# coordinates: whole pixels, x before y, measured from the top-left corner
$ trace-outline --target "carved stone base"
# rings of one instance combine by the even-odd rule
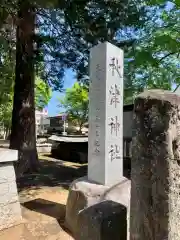
[[[107,186],[100,185],[89,181],[86,176],[77,180],[73,182],[71,186],[70,186],[68,199],[66,207],[66,225],[68,229],[72,232],[74,236],[79,236],[79,232],[82,231],[83,224],[82,217],[82,210],[88,212],[88,208],[92,209],[97,207],[97,204],[107,201],[107,208],[109,205],[109,201],[114,201],[112,202],[118,203],[122,206],[124,206],[127,208],[127,212],[129,213],[130,193],[130,189],[131,183],[127,178],[122,178],[120,182],[116,185],[111,187]],[[127,219],[127,228],[129,229],[129,215],[128,213],[125,222]],[[85,228],[88,228],[87,223]],[[103,209],[105,209],[104,206],[103,204]],[[129,230],[127,231],[129,235]],[[124,214],[124,209],[123,212]],[[79,223],[80,220],[80,225]]]

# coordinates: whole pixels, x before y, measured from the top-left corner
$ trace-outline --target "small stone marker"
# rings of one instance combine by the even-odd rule
[[[139,95],[136,99],[134,109],[134,131],[132,155],[131,182],[131,197],[130,230],[130,240],[180,240],[180,97],[168,91],[156,90],[149,90]]]
[[[111,239],[116,240],[127,240],[127,225],[126,216],[127,212],[126,207],[119,203],[111,201],[104,201],[90,207],[80,211],[78,221],[78,230],[77,234],[76,239],[81,240],[107,240]]]
[[[123,51],[115,46],[107,42],[98,45],[92,48],[90,54],[90,87],[89,124],[89,138],[88,161],[88,179],[103,185],[113,185],[121,181],[123,174]]]
[[[2,230],[16,225],[20,223],[21,223],[22,219],[21,213],[21,209],[19,201],[16,182],[16,178],[14,169],[13,162],[18,160],[18,151],[10,149],[0,148],[0,230]]]

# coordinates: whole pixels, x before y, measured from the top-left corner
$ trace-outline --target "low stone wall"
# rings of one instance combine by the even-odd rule
[[[17,190],[15,173],[14,169],[13,162],[17,160],[17,152],[16,150],[4,149],[0,149],[0,230],[11,227],[18,224],[22,221],[21,211]]]
[[[52,155],[61,159],[66,160],[64,161],[78,162],[83,163],[87,163],[88,149],[88,142],[59,142],[58,146],[56,148],[52,148]]]
[[[35,146],[37,146],[37,152],[40,153],[51,153],[52,145],[53,144],[47,143],[39,143]]]

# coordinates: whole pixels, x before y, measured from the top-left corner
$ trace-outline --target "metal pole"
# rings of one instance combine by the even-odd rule
[[[63,135],[67,135],[66,128],[66,118],[67,117],[63,116],[64,124],[63,128],[64,127]]]

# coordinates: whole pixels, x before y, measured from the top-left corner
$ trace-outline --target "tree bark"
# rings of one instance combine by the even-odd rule
[[[19,153],[19,158],[17,163],[15,166],[16,173],[18,177],[29,171],[33,172],[38,170],[39,165],[36,147],[35,120],[35,114],[34,91],[35,80],[34,71],[34,55],[33,42],[35,30],[35,9],[28,0],[19,0],[18,20],[16,34],[16,64],[15,75],[14,98],[12,118],[12,124],[10,142],[10,149],[17,149]]]

